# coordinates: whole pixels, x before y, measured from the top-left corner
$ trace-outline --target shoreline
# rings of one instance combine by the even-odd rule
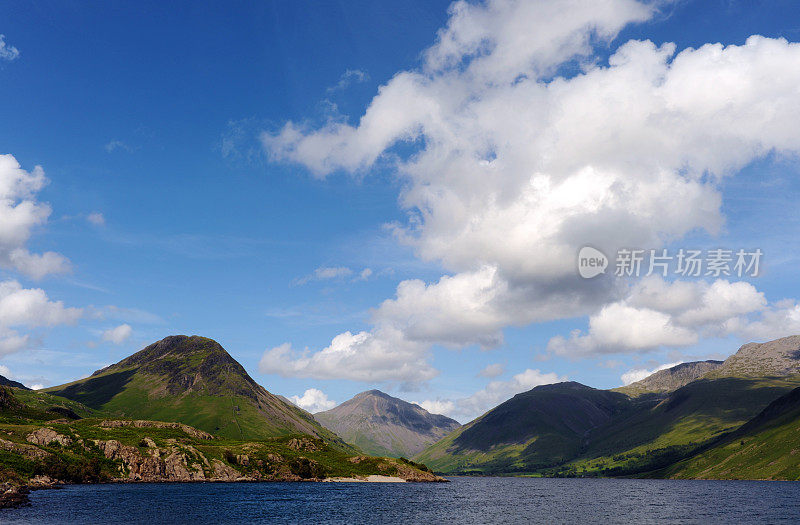
[[[7,483],[0,495],[0,510],[24,507],[31,505],[29,494],[33,491],[42,490],[59,490],[67,486],[88,485],[135,484],[152,484],[173,483],[184,484],[207,483],[215,484],[256,483],[410,483],[436,483],[449,482],[449,480],[439,476],[434,480],[409,480],[396,476],[373,475],[362,477],[303,478],[269,479],[241,478],[232,480],[218,479],[190,480],[150,480],[117,478],[106,481],[83,483],[73,483],[54,480],[38,480],[32,483],[13,484]]]

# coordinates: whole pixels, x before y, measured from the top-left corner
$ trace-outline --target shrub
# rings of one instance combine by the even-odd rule
[[[292,460],[289,464],[290,471],[294,474],[304,479],[319,478],[325,478],[325,470],[321,465],[304,457],[303,457]]]
[[[237,457],[231,451],[231,450],[226,449],[223,454],[224,459],[229,463],[235,465],[239,464],[238,463]]]

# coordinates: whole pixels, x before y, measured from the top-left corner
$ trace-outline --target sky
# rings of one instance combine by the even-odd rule
[[[800,133],[800,7],[792,0],[465,2],[416,1],[136,3],[9,2],[0,3],[0,373],[37,389],[76,380],[171,334],[203,335],[219,341],[260,384],[313,412],[329,408],[374,387],[466,422],[512,396],[541,384],[570,380],[601,388],[616,387],[678,362],[726,358],[742,344],[800,333],[798,215]],[[603,272],[582,278],[580,254],[598,254]],[[692,251],[702,267],[696,276],[684,263]]]

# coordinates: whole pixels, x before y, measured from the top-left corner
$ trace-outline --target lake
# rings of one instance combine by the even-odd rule
[[[789,482],[506,478],[452,478],[452,482],[444,484],[292,483],[247,483],[225,484],[200,483],[122,484],[70,486],[64,489],[36,491],[31,494],[32,507],[0,511],[0,523],[97,523],[115,521],[130,523],[387,523],[551,523],[585,521],[599,522],[676,523],[764,523],[795,522],[800,519],[800,483]]]

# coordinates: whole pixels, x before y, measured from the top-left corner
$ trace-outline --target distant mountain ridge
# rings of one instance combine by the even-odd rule
[[[737,352],[724,361],[720,367],[708,374],[708,377],[760,377],[775,376],[779,377],[800,374],[800,335],[795,335],[763,343],[749,343],[741,346]]]
[[[244,368],[215,341],[204,337],[179,335],[167,337],[116,363],[93,373],[90,377],[67,384],[47,389],[50,393],[80,402],[90,407],[112,415],[130,418],[181,422],[211,433],[235,439],[259,439],[296,433],[300,433],[340,441],[318,423],[310,414],[270,393],[251,378]]]
[[[314,416],[321,424],[341,437],[346,442],[359,447],[368,454],[395,457],[411,457],[460,426],[459,422],[442,415],[431,414],[418,405],[406,402],[377,390],[370,390],[356,395],[351,399],[330,410],[318,413]]]
[[[724,361],[709,360],[681,363],[670,368],[658,371],[641,380],[613,390],[634,396],[649,393],[666,393],[671,392],[721,367]]]

